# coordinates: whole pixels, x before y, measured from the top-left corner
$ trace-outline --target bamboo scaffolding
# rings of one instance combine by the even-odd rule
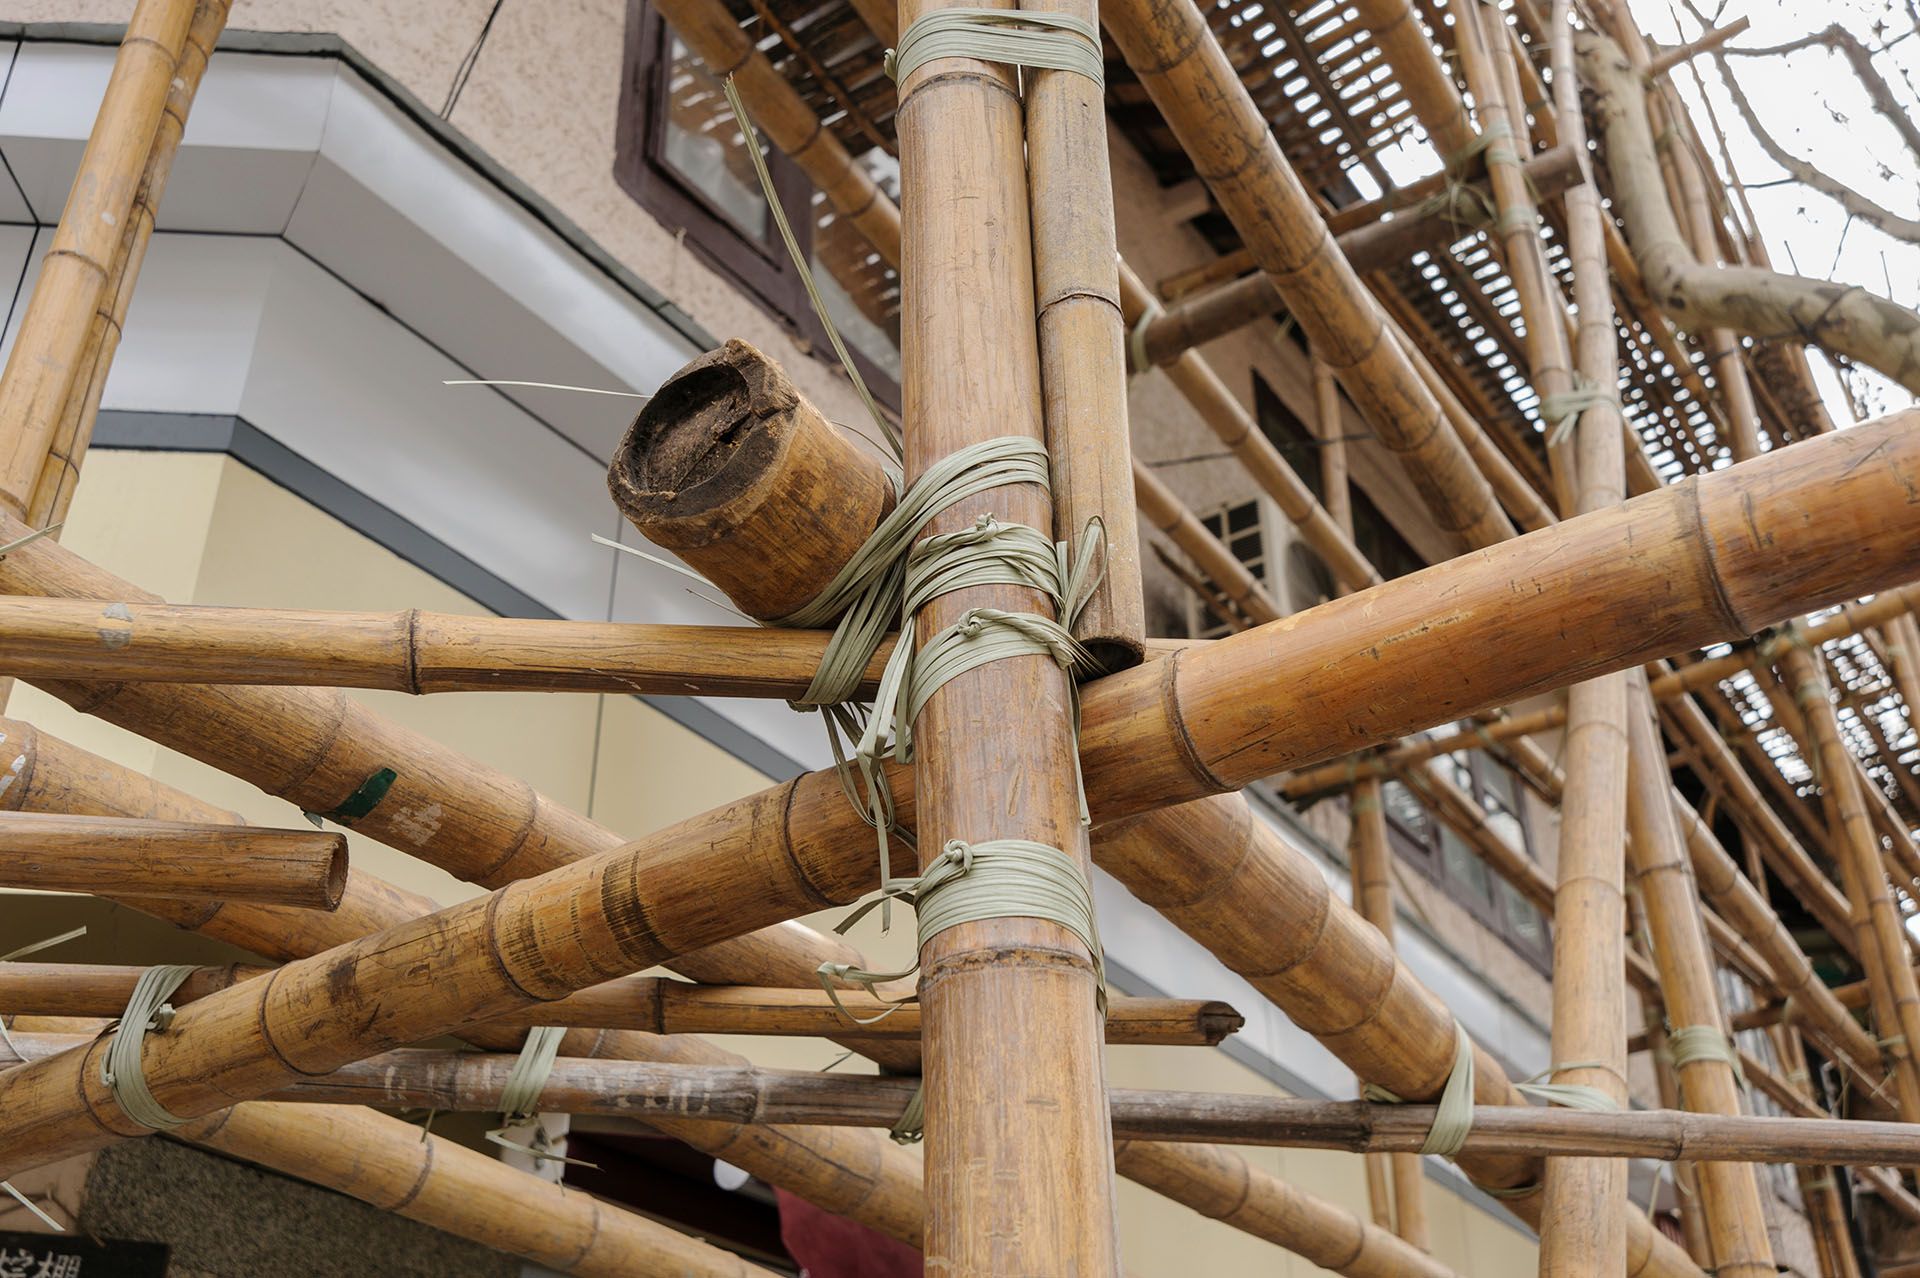
[[[1094,955],[1062,924],[1016,913],[955,924],[920,945],[928,1211],[925,1250],[929,1269],[964,1274],[1037,1273],[1118,1274],[1117,1226]],[[937,57],[901,76],[896,120],[901,153],[903,241],[916,247],[901,263],[905,468],[909,482],[954,451],[1003,435],[1044,439],[1026,161],[1018,80],[1008,66],[960,57]],[[1029,840],[1058,850],[1090,876],[1086,833],[1079,820],[1070,676],[1050,659],[1032,656],[974,666],[933,691],[915,719],[918,853],[923,872],[952,841]],[[1048,531],[1055,527],[1048,492],[1033,485],[1005,484],[950,505],[926,525],[927,537],[964,531],[983,515]],[[921,645],[977,608],[1050,615],[1053,605],[1036,589],[998,584],[961,586],[927,599],[915,618]],[[1113,316],[1076,351],[1071,332],[1052,360],[1100,360]],[[942,0],[911,0],[900,8],[903,27],[949,6]],[[1091,278],[1112,268],[1096,257],[1079,272]],[[1058,85],[1056,110],[1082,92]],[[1102,370],[1118,382],[1122,366],[1114,361]]]
[[[1825,1278],[1861,1278],[1842,1204],[1835,1180],[1846,1173],[1843,1168],[1820,1171],[1801,1167],[1798,1176],[1803,1205]],[[1812,1104],[1807,1089],[1810,1068],[1803,1040],[1796,1029],[1783,1025],[1771,1033],[1776,1056],[1783,1064],[1795,1066],[1792,1084],[1801,1098]]]
[[[1682,1200],[1676,1207],[1683,1239],[1689,1255],[1705,1270],[1711,1269],[1713,1262],[1711,1243],[1706,1233],[1704,1220],[1699,1210],[1695,1169],[1691,1161],[1676,1160],[1671,1169],[1672,1184]],[[1671,1064],[1662,1012],[1648,1008],[1647,1034],[1660,1046],[1652,1062],[1659,1104],[1664,1108],[1679,1109],[1679,1090]],[[1636,929],[1645,933],[1645,912],[1637,896],[1631,903],[1634,908]]]
[[[1555,705],[1517,714],[1477,721],[1470,728],[1405,741],[1380,751],[1295,772],[1279,784],[1280,794],[1294,802],[1308,802],[1366,781],[1396,774],[1440,755],[1466,749],[1491,749],[1520,737],[1551,731],[1565,724],[1567,712],[1564,706]]]
[[[1740,1057],[1742,1071],[1756,1087],[1774,1100],[1790,1114],[1811,1118],[1827,1118],[1827,1114],[1807,1096],[1799,1086],[1778,1074],[1749,1053],[1742,1051]],[[1912,1221],[1920,1222],[1920,1199],[1906,1190],[1898,1174],[1889,1169],[1870,1165],[1856,1165],[1854,1169],[1892,1208]]]
[[[186,901],[244,901],[328,910],[340,905],[349,871],[345,836],[321,831],[15,812],[0,816],[0,887],[169,898]]]
[[[1385,447],[1399,455],[1417,489],[1442,528],[1476,547],[1512,537],[1513,527],[1398,345],[1386,340],[1382,312],[1344,259],[1250,96],[1192,4],[1151,5],[1142,0],[1121,0],[1101,13],[1106,27],[1263,270],[1272,276],[1317,354],[1334,367],[1351,400]]]
[[[655,1034],[737,1034],[834,1037],[843,1040],[917,1038],[921,1031],[920,1009],[912,1003],[894,1004],[857,991],[841,991],[837,1008],[824,991],[767,987],[698,985],[666,978],[629,976],[602,983],[540,1008],[537,1023],[586,1028],[637,1030]],[[142,967],[12,962],[0,964],[0,1010],[13,1014],[114,1017],[125,1007]],[[1244,1025],[1243,1017],[1221,1001],[1115,997],[1109,1000],[1106,1035],[1111,1044],[1215,1046]],[[269,973],[273,969],[235,965],[198,970],[170,1000],[179,1007],[242,980]],[[849,1023],[849,1017],[867,1019],[885,1012],[886,1019],[867,1025]]]
[[[1092,518],[1103,521],[1105,571],[1093,588],[1072,631],[1110,671],[1137,663],[1144,654],[1145,618],[1128,428],[1127,356],[1116,269],[1118,256],[1102,85],[1073,72],[1037,70],[1025,76],[1026,153],[1031,199],[1034,285],[1046,435],[1053,476],[1055,540],[1079,547]],[[1020,10],[1074,16],[1098,30],[1098,0],[1018,0]]]
[[[1287,304],[1269,276],[1256,272],[1202,292],[1187,295],[1145,323],[1137,343],[1152,366],[1170,363],[1178,356],[1258,320],[1285,311]],[[1334,242],[1356,272],[1364,273],[1396,266],[1421,250],[1439,247],[1468,233],[1484,219],[1475,211],[1492,203],[1484,184],[1472,183],[1387,218],[1337,233]],[[1544,198],[1560,194],[1580,180],[1579,160],[1568,148],[1560,147],[1527,158],[1522,166],[1526,182]]]
[[[1718,1035],[1725,1033],[1725,1015],[1719,1000],[1708,942],[1699,921],[1700,902],[1673,804],[1673,794],[1643,674],[1633,672],[1626,727],[1630,746],[1629,816],[1633,835],[1627,854],[1644,908],[1669,1025],[1675,1029],[1703,1027]],[[1775,1271],[1756,1172],[1749,1163],[1696,1163],[1696,1189],[1717,1273],[1755,1278]],[[1674,1072],[1685,1108],[1699,1114],[1739,1115],[1739,1085],[1732,1060],[1703,1054],[1685,1061],[1675,1056]],[[1624,1046],[1617,1022],[1614,1028],[1615,1053]]]
[[[180,48],[160,116],[120,242],[103,285],[102,299],[93,312],[66,402],[52,434],[46,458],[33,485],[24,518],[35,527],[50,527],[64,522],[95,425],[104,388],[124,327],[125,319],[192,104],[229,13],[230,0],[199,0]]]
[[[7,424],[0,442],[0,511],[24,517],[61,418],[76,387],[90,326],[105,299],[121,242],[159,128],[178,60],[195,12],[195,0],[141,0],[130,18],[71,192],[54,233],[0,381],[0,421]]]
[[[1510,94],[1502,68],[1512,66],[1505,49],[1505,17],[1497,10],[1486,11],[1478,0],[1449,0],[1458,59],[1474,101],[1482,138],[1488,141],[1485,156],[1499,216],[1489,238],[1498,244],[1524,320],[1524,349],[1531,382],[1542,403],[1567,394],[1573,387],[1573,359],[1568,340],[1566,308],[1549,269],[1539,235],[1539,212],[1520,161],[1528,152],[1525,110],[1519,109],[1517,89]],[[1588,507],[1578,507],[1572,441],[1549,434],[1547,448],[1557,509],[1565,513]],[[1614,478],[1609,472],[1604,482],[1611,488]]]
[[[1286,614],[1284,609],[1233,553],[1201,524],[1198,519],[1149,468],[1136,462],[1133,472],[1138,513],[1150,525],[1158,529],[1193,562],[1207,581],[1213,584],[1235,609],[1256,623],[1275,621]]]
[[[1817,649],[1832,640],[1845,638],[1882,625],[1892,631],[1900,620],[1920,605],[1920,586],[1910,586],[1881,593],[1870,601],[1845,604],[1829,616],[1813,622],[1797,617],[1773,631],[1785,642],[1798,642]],[[1656,697],[1666,699],[1713,685],[1766,664],[1764,637],[1759,644],[1738,646],[1726,655],[1690,662],[1652,681],[1651,690]],[[1895,654],[1898,641],[1889,636],[1889,655]]]
[[[662,1130],[827,1208],[848,1215],[890,1236],[917,1245],[922,1225],[918,1163],[879,1135],[841,1130],[668,1124]],[[199,906],[131,898],[127,903],[171,922],[259,954],[282,959],[299,958],[432,913],[435,904],[355,870],[338,910],[324,913],[231,902]],[[20,764],[17,779],[0,797],[13,808],[129,817],[238,822],[240,818],[15,721],[0,720],[0,738]],[[859,962],[858,952],[790,923],[775,931],[755,934],[677,960],[675,967],[697,980],[770,981],[818,988],[817,966],[823,960]],[[575,1054],[714,1065],[745,1063],[702,1039],[613,1032],[568,1035],[564,1047]],[[495,1047],[513,1047],[519,1032],[468,1030],[468,1034]],[[912,1060],[876,1049],[892,1045],[870,1039],[861,1046],[891,1065],[909,1066]],[[493,791],[483,788],[468,792],[450,784],[460,800],[479,808]]]
[[[1237,457],[1257,486],[1273,500],[1327,567],[1337,583],[1349,589],[1361,589],[1380,582],[1379,575],[1354,544],[1351,536],[1316,498],[1220,378],[1196,353],[1187,352],[1171,360],[1163,371],[1187,399],[1207,427]],[[1138,322],[1156,304],[1142,281],[1123,265],[1120,276],[1123,313],[1128,322]],[[1156,492],[1139,498],[1144,509],[1148,500],[1163,508],[1166,499]],[[1145,486],[1136,478],[1136,494]]]
[[[1629,676],[1617,673],[1576,684],[1569,690],[1557,880],[1551,915],[1554,923],[1551,1045],[1556,1067],[1552,1080],[1593,1087],[1622,1108],[1627,1102],[1626,1055],[1619,1031],[1626,1015],[1624,970],[1626,914],[1623,851],[1627,825]],[[1548,1159],[1543,1184],[1541,1275],[1615,1275],[1625,1264],[1627,1166],[1618,1160]],[[1574,351],[1562,351],[1564,311],[1528,313],[1530,347],[1536,326],[1556,341],[1543,341],[1535,369],[1536,388],[1545,395],[1553,358],[1567,356],[1565,387],[1570,388],[1575,370],[1592,385],[1613,386],[1618,378],[1614,320],[1600,237],[1601,210],[1592,184],[1583,183],[1565,197],[1578,316]],[[1625,453],[1619,409],[1610,399],[1586,409],[1575,418],[1572,457],[1573,510],[1584,515],[1625,501]],[[1518,256],[1537,263],[1539,275],[1532,283],[1540,304],[1559,304],[1531,216]],[[1576,88],[1555,75],[1568,130],[1563,143],[1580,155],[1586,149]],[[1563,0],[1553,8],[1554,65],[1571,67],[1570,30]],[[1490,171],[1502,170],[1489,150]],[[1510,206],[1531,211],[1530,201]],[[1479,8],[1470,0],[1469,19]]]

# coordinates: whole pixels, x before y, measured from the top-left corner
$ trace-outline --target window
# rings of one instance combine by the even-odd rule
[[[617,134],[615,174],[623,189],[664,225],[680,234],[689,248],[788,325],[820,358],[833,359],[830,343],[776,227],[720,81],[680,41],[644,0],[631,0],[625,70]],[[809,182],[796,163],[768,145],[763,152],[775,188],[828,311],[875,395],[897,409],[899,402],[899,283],[897,274]],[[892,197],[898,194],[898,162],[878,146],[855,158]]]
[[[1224,505],[1198,518],[1202,526],[1227,546],[1256,579],[1265,584],[1268,578],[1267,547],[1260,500]],[[1194,638],[1213,639],[1232,633],[1239,627],[1218,614],[1213,605],[1190,593],[1188,600],[1187,633]]]
[[[1505,880],[1491,873],[1476,850],[1431,812],[1425,800],[1399,781],[1389,780],[1383,784],[1383,805],[1393,846],[1455,900],[1544,972],[1551,958],[1551,943],[1546,919],[1538,909]],[[1486,817],[1488,827],[1530,858],[1538,859],[1511,772],[1481,751],[1467,750],[1441,756],[1432,766],[1478,803]],[[1434,731],[1444,733],[1453,730],[1445,726]]]

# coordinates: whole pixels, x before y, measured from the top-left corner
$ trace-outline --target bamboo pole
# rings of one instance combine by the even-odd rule
[[[1466,729],[1402,742],[1377,752],[1294,772],[1278,785],[1281,795],[1294,802],[1309,801],[1365,781],[1399,773],[1416,764],[1456,750],[1495,747],[1521,737],[1554,730],[1565,724],[1567,712],[1564,706],[1557,705],[1481,721]]]
[[[1095,956],[1067,928],[1050,920],[1013,916],[962,922],[927,939],[920,948],[929,1205],[925,1249],[929,1268],[961,1274],[1118,1272],[1111,1134],[1106,1109]],[[903,242],[915,249],[902,260],[902,343],[906,470],[910,482],[949,453],[998,436],[1044,438],[1021,105],[1012,68],[967,58],[939,57],[901,76],[896,120],[901,153]],[[1028,840],[1056,849],[1090,875],[1086,836],[1080,818],[1068,673],[1043,656],[981,664],[949,680],[929,697],[915,722],[919,854],[923,870],[953,841]],[[1055,528],[1048,493],[1016,483],[973,494],[932,518],[926,536],[963,531],[983,515],[1044,530]],[[1053,608],[1036,589],[975,584],[929,598],[915,617],[921,645],[977,608],[1048,614]],[[948,6],[941,0],[911,0],[900,8],[903,28]]]
[[[921,1031],[920,1009],[914,1003],[892,1004],[858,991],[842,991],[838,1008],[821,989],[699,985],[666,978],[629,976],[589,987],[519,1019],[569,1027],[637,1030],[655,1034],[737,1034],[834,1037],[844,1040],[917,1038]],[[0,1009],[13,1014],[115,1017],[125,1007],[142,967],[12,962],[0,964]],[[1216,1046],[1244,1024],[1243,1018],[1227,1004],[1210,1001],[1115,997],[1110,1000],[1105,1034],[1111,1044]],[[199,969],[169,1001],[180,1007],[239,981],[268,973],[273,969],[234,965]],[[885,1013],[886,1019],[867,1025],[849,1023],[849,1016],[864,1019]]]
[[[229,14],[230,0],[199,0],[182,44],[126,224],[88,328],[71,387],[31,493],[24,519],[38,528],[63,523],[75,491],[82,461],[92,436],[102,396],[164,192],[193,101]]]
[[[246,901],[327,910],[340,905],[348,873],[346,836],[319,831],[15,812],[0,816],[0,887],[169,898],[187,901]]]
[[[1259,319],[1285,311],[1286,303],[1269,275],[1257,272],[1173,302],[1143,325],[1138,345],[1155,367]],[[1416,207],[1335,235],[1334,242],[1356,272],[1365,273],[1397,266],[1422,249],[1437,248],[1460,237],[1479,221],[1472,211],[1491,202],[1484,184],[1470,182],[1462,192],[1450,192]],[[1578,158],[1563,146],[1527,158],[1521,166],[1526,180],[1542,199],[1561,193],[1580,179]]]
[[[1144,0],[1119,0],[1102,11],[1105,25],[1259,264],[1274,280],[1318,355],[1334,367],[1346,391],[1384,446],[1397,454],[1441,527],[1475,547],[1512,537],[1514,529],[1397,344],[1386,339],[1383,315],[1337,247],[1261,115],[1198,11],[1189,3],[1151,4]]]
[[[1351,540],[1354,529],[1348,460],[1338,385],[1331,368],[1321,360],[1313,359],[1310,364],[1315,403],[1315,426],[1319,451],[1321,490],[1325,497],[1325,506],[1333,523]],[[1352,589],[1343,583],[1342,589]]]
[[[1714,982],[1712,959],[1699,919],[1700,903],[1675,815],[1671,786],[1642,674],[1634,673],[1627,728],[1630,745],[1629,811],[1632,833],[1628,855],[1644,907],[1669,1025],[1676,1031],[1702,1027],[1724,1036],[1726,1023]],[[1774,1272],[1773,1260],[1756,1174],[1749,1163],[1695,1163],[1696,1191],[1714,1256],[1715,1274],[1754,1278]],[[1700,1114],[1739,1115],[1739,1087],[1731,1060],[1704,1055],[1673,1063],[1684,1107]],[[1624,1046],[1616,1024],[1615,1043]]]
[[[1055,539],[1079,547],[1091,518],[1103,521],[1106,569],[1086,602],[1073,632],[1110,671],[1138,663],[1144,654],[1145,618],[1128,428],[1127,356],[1116,266],[1118,256],[1102,85],[1073,72],[1036,70],[1025,75],[1026,150],[1031,202],[1034,285],[1046,435],[1053,472]],[[1018,0],[1020,10],[1074,16],[1098,30],[1098,0]]]
[[[1626,1012],[1623,972],[1626,922],[1623,845],[1628,817],[1628,675],[1615,673],[1574,685],[1569,692],[1557,881],[1551,916],[1554,922],[1551,1043],[1555,1081],[1594,1087],[1622,1108],[1629,1101],[1622,1027]],[[1571,387],[1576,357],[1580,376],[1595,385],[1612,387],[1618,378],[1614,320],[1601,240],[1598,194],[1584,183],[1566,195],[1566,217],[1578,312],[1577,351],[1566,351],[1556,288],[1550,285],[1529,198],[1502,207],[1527,211],[1523,243],[1508,235],[1509,260],[1534,263],[1536,307],[1527,318],[1530,351],[1538,327],[1543,337],[1534,365],[1536,387],[1544,396],[1551,386]],[[1627,1166],[1617,1159],[1548,1159],[1543,1185],[1540,1275],[1614,1275],[1625,1266]],[[1622,415],[1610,398],[1579,413],[1573,426],[1572,509],[1581,514],[1606,510],[1626,500]],[[1569,129],[1564,144],[1584,155],[1577,89],[1555,77]],[[1564,0],[1555,0],[1552,33],[1555,66],[1571,67],[1571,42]],[[1497,176],[1508,170],[1488,151],[1489,170]],[[1469,0],[1464,15],[1473,22],[1478,0]],[[1549,374],[1564,355],[1564,377]],[[1495,11],[1485,20],[1504,22]]]
[[[1861,1278],[1836,1181],[1838,1177],[1846,1175],[1844,1167],[1818,1170],[1803,1167],[1799,1171],[1798,1182],[1807,1219],[1820,1259],[1824,1278]],[[1811,1104],[1808,1088],[1810,1069],[1803,1040],[1792,1026],[1778,1026],[1770,1033],[1777,1057],[1783,1064],[1794,1066],[1790,1084]]]
[[[194,0],[140,0],[130,19],[78,171],[0,381],[0,511],[24,517],[62,415],[74,390],[90,327],[106,293],[113,266],[160,123],[177,62],[195,10]]]
[[[1864,804],[1859,778],[1843,740],[1820,665],[1806,649],[1789,645],[1780,656],[1780,667],[1805,718],[1827,821],[1838,843],[1838,859],[1860,957],[1867,976],[1874,1024],[1879,1028],[1896,1083],[1902,1119],[1920,1123],[1920,1106],[1914,1099],[1920,1088],[1920,1071],[1911,1044],[1920,1044],[1920,986],[1910,965],[1907,936],[1880,858],[1878,841]]]
[[[351,1106],[249,1102],[187,1125],[177,1134],[194,1144],[316,1184],[557,1272],[592,1278],[627,1278],[650,1274],[683,1278],[744,1278],[773,1272],[632,1211],[531,1174],[394,1117]]]
[[[1373,780],[1356,789],[1351,802],[1352,833],[1348,844],[1355,907],[1360,916],[1375,927],[1389,947],[1393,944],[1395,925],[1391,877],[1391,856],[1379,782]],[[1397,1153],[1383,1160],[1370,1155],[1368,1161],[1370,1185],[1377,1165],[1391,1186],[1392,1228],[1396,1234],[1410,1245],[1426,1252],[1431,1246],[1425,1206],[1423,1160],[1417,1151]],[[1383,1223],[1375,1210],[1376,1223]]]

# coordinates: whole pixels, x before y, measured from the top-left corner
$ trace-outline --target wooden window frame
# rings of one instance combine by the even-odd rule
[[[788,328],[813,357],[838,367],[824,326],[813,310],[804,284],[769,217],[765,239],[750,236],[666,160],[664,143],[668,112],[663,109],[670,42],[666,19],[646,0],[628,0],[621,92],[617,114],[614,177],[623,190],[662,225],[679,234],[686,249],[749,296],[763,310]],[[803,255],[812,257],[814,226],[812,212],[815,189],[797,163],[771,144],[766,147],[767,168]],[[899,412],[902,392],[894,377],[849,343],[848,352],[877,400]]]

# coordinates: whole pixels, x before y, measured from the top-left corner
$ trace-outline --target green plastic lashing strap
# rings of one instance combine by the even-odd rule
[[[370,814],[385,797],[399,777],[393,768],[381,768],[366,778],[347,799],[334,809],[321,815],[343,825],[347,825]]]
[[[900,83],[926,62],[940,58],[958,57],[1081,74],[1104,90],[1104,64],[1099,34],[1091,24],[1072,15],[1010,10],[971,8],[943,8],[923,14],[908,27],[897,48],[888,51],[882,63],[886,74]]]
[[[1004,839],[971,843],[951,839],[922,875],[886,881],[881,893],[858,906],[834,929],[843,935],[866,914],[896,898],[914,907],[917,918],[917,952],[942,931],[965,923],[1005,917],[1029,917],[1053,922],[1067,929],[1087,948],[1096,970],[1099,1005],[1104,1016],[1106,1004],[1103,952],[1098,933],[1090,885],[1077,864],[1059,849],[1030,840]],[[882,1018],[857,1019],[841,1004],[836,982],[851,983],[882,999],[876,985],[912,977],[919,965],[891,973],[867,971],[850,964],[827,962],[817,969],[827,993],[840,1012],[865,1025]],[[911,999],[889,1000],[897,1005]]]
[[[507,1139],[506,1134],[512,1125],[536,1117],[540,1096],[548,1081],[561,1044],[567,1031],[565,1027],[541,1026],[530,1030],[502,1089],[500,1107],[503,1125],[485,1133],[488,1141],[542,1161],[555,1161],[578,1166],[596,1167],[593,1163],[565,1157],[545,1147],[545,1133],[537,1130],[531,1143],[526,1145]]]
[[[911,1095],[901,1117],[890,1127],[890,1138],[897,1144],[904,1145],[918,1143],[923,1139],[925,1122],[924,1098],[924,1080]]]
[[[1579,1061],[1554,1064],[1534,1076],[1515,1085],[1515,1089],[1524,1095],[1554,1105],[1591,1112],[1618,1112],[1622,1107],[1615,1098],[1601,1089],[1590,1085],[1546,1083],[1536,1081],[1566,1070],[1587,1068],[1604,1070],[1619,1076],[1618,1069],[1604,1061]]]
[[[154,1131],[170,1130],[190,1121],[169,1111],[155,1099],[143,1075],[142,1046],[147,1031],[164,1032],[173,1019],[174,1009],[167,1001],[196,969],[194,965],[160,965],[147,968],[139,977],[121,1018],[105,1032],[112,1033],[101,1063],[100,1080],[130,1120]]]

